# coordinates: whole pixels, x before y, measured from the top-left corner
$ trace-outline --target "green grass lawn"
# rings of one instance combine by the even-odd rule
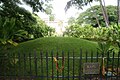
[[[46,52],[48,52],[48,56],[51,56],[51,51],[53,51],[53,57],[56,57],[57,51],[59,56],[61,56],[62,51],[64,51],[64,55],[65,59],[64,64],[64,74],[66,77],[68,73],[68,65],[69,67],[70,72],[69,75],[72,76],[73,74],[73,66],[74,64],[74,74],[77,75],[79,74],[79,59],[74,59],[75,62],[73,63],[73,59],[69,59],[69,61],[68,60],[68,50],[69,52],[69,56],[71,57],[73,56],[73,52],[74,50],[74,55],[75,57],[79,57],[80,55],[80,48],[82,51],[82,55],[85,56],[86,51],[88,52],[88,56],[91,56],[91,50],[93,53],[94,58],[96,55],[97,50],[98,46],[97,42],[95,42],[87,40],[77,38],[67,37],[47,37],[43,38],[40,38],[33,40],[21,43],[17,46],[15,47],[11,47],[11,49],[7,51],[10,53],[14,53],[14,54],[16,58],[10,57],[8,57],[12,60],[13,58],[13,66],[10,65],[11,69],[8,69],[11,71],[4,71],[6,72],[10,72],[5,74],[9,74],[14,75],[14,74],[18,75],[34,75],[36,74],[35,71],[37,68],[38,73],[37,73],[40,77],[41,75],[46,76],[47,74],[47,72],[48,70],[48,75],[51,76],[52,74],[52,59],[50,58],[48,59],[48,63],[44,57],[43,62],[42,64],[41,61],[41,57],[40,53],[42,50],[42,56],[45,57],[46,57]],[[54,76],[57,76],[57,72],[55,63],[53,61],[53,66]],[[36,66],[35,65],[34,53],[38,54],[37,55],[37,59]],[[62,64],[62,59],[59,59],[59,65],[61,68]],[[30,63],[30,59],[28,54],[31,54],[31,65]],[[58,76],[59,75],[60,76],[63,74],[59,72]],[[84,64],[85,60],[85,59],[83,59],[82,61]],[[46,65],[48,65],[48,69],[47,71],[46,69],[47,67]],[[91,62],[91,59],[89,59],[88,62]],[[25,56],[21,53],[23,53],[27,56]],[[9,63],[6,63],[6,65],[9,65]],[[30,69],[30,64],[31,66],[31,72]],[[18,53],[20,54],[19,56],[17,55]],[[93,60],[93,62],[95,61],[96,63],[96,60]],[[98,62],[101,62],[101,58],[100,61]],[[69,66],[68,63],[68,61],[69,62]],[[82,63],[81,66],[82,68]],[[43,69],[43,73],[42,71]],[[44,80],[46,80],[45,78]],[[42,65],[44,66],[41,66]]]
[[[67,52],[69,51],[70,52],[74,51],[76,54],[80,52],[80,48],[81,49],[84,51],[91,51],[91,50],[95,52],[96,52],[98,45],[96,42],[86,40],[77,38],[65,37],[46,37],[44,38],[40,38],[33,40],[21,43],[17,46],[11,49],[9,52],[13,53],[20,52],[25,52],[27,55],[27,53],[36,51],[37,52],[43,51],[44,52],[48,51],[49,52],[51,51],[58,52],[56,51],[60,52],[62,51]]]

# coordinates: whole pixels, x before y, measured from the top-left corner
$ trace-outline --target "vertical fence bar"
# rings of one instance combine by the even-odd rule
[[[113,52],[112,64],[112,74],[113,74],[114,70],[114,58],[115,52]],[[112,75],[112,76],[113,76],[113,75]]]
[[[26,74],[26,56],[24,52],[23,56],[24,60],[24,78]]]
[[[98,55],[99,53],[97,49],[96,58],[96,62],[98,62]],[[99,78],[98,74],[96,77],[96,80],[100,79]]]
[[[4,79],[7,79],[6,75],[7,76],[6,70],[7,72],[7,65],[6,65],[8,61],[7,58],[7,53],[5,53],[3,61],[3,65],[4,73]],[[14,61],[14,55],[13,57],[13,61]],[[13,70],[14,72],[16,71],[14,70]],[[14,73],[13,76],[15,76]],[[13,64],[14,64],[15,63],[13,63]],[[13,66],[14,68],[14,65]],[[14,78],[13,77],[13,79],[14,79]]]
[[[1,54],[0,57],[0,65],[1,63],[0,67],[0,71],[4,72],[1,70],[3,70],[2,67],[2,58],[3,58]],[[0,73],[0,79],[3,78],[1,76],[3,76],[3,73]]]
[[[20,80],[20,76],[21,78],[20,73],[21,73],[20,70],[20,63],[22,62],[19,62],[20,57],[20,53],[18,51],[17,56],[17,67],[18,71],[17,69],[17,75],[18,75],[17,79]]]
[[[1,59],[0,57],[1,61],[1,65],[0,63],[1,69],[1,75],[2,77],[0,78],[6,79],[6,72],[5,74],[6,68],[5,70],[6,66],[7,65],[3,65],[6,63],[5,54],[7,53],[4,52],[0,55]]]
[[[99,54],[97,50],[96,61],[97,63],[98,61],[98,54]]]
[[[54,73],[53,62],[53,50],[51,53],[51,58],[52,56],[51,60],[52,58],[52,80],[54,80]]]
[[[8,79],[11,80],[12,79],[11,76],[12,72],[11,67],[11,65],[9,70],[8,68],[8,73],[9,71],[8,76],[9,76]],[[14,58],[12,57],[11,56],[8,52],[7,57],[10,61],[11,60]],[[9,65],[9,62],[8,63]]]
[[[59,80],[59,72],[56,68],[57,72],[57,80]],[[57,53],[57,57],[56,55],[57,60],[59,60],[58,57],[58,50]],[[56,66],[59,70],[58,62]]]
[[[14,79],[16,80],[16,62],[15,58],[16,60],[15,54],[14,52],[13,56],[13,60],[14,68],[14,74],[13,72],[14,76]]]
[[[93,51],[91,51],[91,64],[93,61]],[[92,75],[90,73],[90,80],[92,80]]]
[[[93,51],[91,51],[91,62],[93,62]]]
[[[1,56],[3,57],[2,60],[2,64],[3,74],[3,78],[6,79],[5,67],[4,62],[5,64],[5,55]]]
[[[102,72],[103,66],[104,54],[103,52],[102,54],[102,58],[101,65],[100,69],[101,67],[100,74],[100,80],[103,80],[103,73]]]
[[[4,55],[2,55],[3,53],[0,55],[0,60],[1,66],[0,64],[0,69],[2,72],[0,74],[1,78],[0,76],[1,79],[5,77],[4,72],[4,67],[3,62],[4,64],[3,60],[4,62]],[[10,57],[10,56],[9,55],[9,57]]]
[[[85,61],[88,62],[88,52],[86,50],[85,57]],[[86,73],[84,77],[85,77],[85,80],[86,80]]]
[[[74,61],[75,63],[74,56],[74,50],[73,53],[73,80],[74,80]]]
[[[13,67],[13,65],[10,70],[10,79],[9,77],[10,80],[13,79],[14,80],[14,76],[12,72],[14,72]],[[14,58],[13,54],[10,54],[8,55],[10,59],[11,60],[15,59]],[[5,59],[5,54],[4,56],[4,61]],[[3,69],[6,68],[5,65]],[[10,63],[9,61],[10,65],[12,64]],[[5,77],[6,79],[6,76]],[[12,76],[12,77],[11,78],[11,76]]]
[[[7,53],[6,57],[7,63],[5,64],[7,68],[8,63],[9,65],[9,59],[10,61],[9,57],[9,53]],[[5,70],[6,76],[8,75],[9,76],[9,72],[8,74],[9,70],[10,69],[5,68],[7,69]],[[9,79],[9,77],[7,78]],[[0,65],[1,65],[1,64],[0,63]]]
[[[10,57],[10,53],[4,53],[8,55],[5,55],[4,59],[5,57],[5,65],[4,63],[5,67],[4,66],[5,70],[5,79],[4,77],[5,80],[8,79],[12,79],[13,78],[14,80],[13,76],[12,78],[6,76],[9,76],[8,73],[7,69],[8,71],[7,66],[7,62],[9,65],[10,61],[9,60],[13,60],[14,62],[14,56],[12,57]],[[9,67],[8,68],[10,68],[11,71],[11,68]],[[16,71],[14,70],[13,70],[14,72]],[[15,63],[14,66],[15,68]],[[10,58],[11,59],[9,59],[9,58]],[[14,74],[14,76],[15,76],[15,75]]]
[[[35,71],[35,75],[37,78],[37,62],[36,51],[34,53],[34,59]]]
[[[48,52],[46,52],[46,71],[47,75],[45,76],[47,76],[47,80],[48,80]]]
[[[98,57],[99,53],[97,49],[96,60],[97,63],[98,61]],[[100,77],[98,76],[96,76],[96,80]]]
[[[31,65],[31,53],[29,53],[29,62],[30,74],[29,76],[32,77]],[[31,80],[32,80],[32,79],[31,78]]]
[[[69,80],[70,76],[69,78],[69,50],[68,53],[68,63],[67,61],[68,65],[67,63],[68,71],[67,69],[68,73],[68,80]]]
[[[79,66],[79,71],[78,69],[79,73],[79,80],[82,80],[82,49],[80,49],[80,53]]]
[[[86,59],[85,59],[87,63],[88,61],[88,52],[86,50]]]
[[[11,66],[9,71],[10,71],[10,72],[8,76],[9,76],[8,79],[11,80],[13,79],[14,80],[13,77],[13,73],[11,72],[14,72],[13,67],[11,69]],[[10,53],[12,54],[8,53],[8,56],[11,62],[11,59],[13,62],[13,58],[14,58],[12,53]],[[6,80],[7,79],[6,75],[4,79]],[[9,64],[11,65],[11,63]],[[11,76],[12,76],[12,77],[11,78]]]
[[[64,80],[64,61],[65,63],[64,58],[64,51],[62,51],[62,77],[63,79],[61,80]]]
[[[43,65],[43,52],[40,52],[41,62],[41,77],[43,80],[44,76]]]
[[[20,75],[21,71],[21,67],[20,69],[21,65],[20,54],[18,51],[18,70],[19,68],[18,77],[20,78],[21,74]],[[20,80],[20,79],[19,79],[19,80]]]
[[[110,58],[109,51],[107,54],[107,64],[106,65],[107,69],[108,69],[109,62]],[[106,75],[106,80],[107,80],[107,76]],[[107,74],[108,72],[108,70],[106,72]]]
[[[120,51],[119,49],[118,55],[117,66],[117,80],[120,78],[119,72],[120,73],[119,71],[120,67],[119,69],[120,65]]]

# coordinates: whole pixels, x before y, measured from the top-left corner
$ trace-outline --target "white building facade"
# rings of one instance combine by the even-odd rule
[[[49,20],[49,18],[43,18],[43,22],[44,20],[46,24],[51,27],[55,29],[55,36],[63,36],[63,34],[66,29],[64,28],[68,25],[67,21],[56,19],[52,21]]]

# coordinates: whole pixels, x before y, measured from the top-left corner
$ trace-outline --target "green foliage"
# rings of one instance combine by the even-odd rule
[[[101,10],[101,7],[99,5],[95,5],[97,6],[94,6],[86,10],[85,12],[81,13],[77,19],[77,23],[81,25],[82,24],[88,24],[94,27],[98,27],[100,25],[97,24],[96,17],[98,19],[99,23],[102,27],[105,27],[106,25],[104,21],[103,14]],[[117,23],[117,13],[116,6],[110,6],[112,5],[106,7],[109,20],[110,24],[111,25],[115,23]]]
[[[31,29],[30,26],[36,23],[36,19],[32,15],[30,12],[24,9],[24,8],[18,7],[18,6],[14,5],[14,7],[12,6],[12,3],[11,6],[9,8],[3,5],[2,5],[0,10],[0,16],[4,16],[4,17],[2,17],[4,19],[2,22],[5,22],[6,19],[7,17],[8,19],[15,19],[15,23],[14,24],[15,27],[12,29],[12,31],[11,31],[12,33],[16,33],[17,35],[16,35],[13,37],[14,38],[13,40],[15,41],[24,41],[25,39],[28,39],[27,35],[30,33],[27,31]],[[8,25],[9,28],[11,27],[12,28],[12,26],[11,25]],[[21,33],[21,35],[18,36],[19,33]],[[4,17],[6,17],[5,19]],[[6,31],[8,31],[5,29]],[[21,30],[19,31],[19,30]],[[21,35],[23,35],[21,36]],[[4,27],[3,27],[4,28]],[[22,32],[22,33],[21,33]],[[23,36],[24,35],[24,36]]]
[[[81,8],[89,3],[95,1],[93,0],[69,0],[67,3],[66,7],[65,8],[66,12],[70,7],[75,6],[77,7],[75,8],[81,9],[83,9]]]
[[[13,28],[15,28],[15,19],[12,18],[13,19],[5,18],[5,20],[4,21],[2,17],[0,17],[0,33],[1,35],[0,35],[0,39],[2,43],[6,43],[7,40],[10,40],[14,34],[14,33],[11,33],[11,32],[13,32],[14,29]],[[10,27],[9,26],[10,26]],[[11,34],[10,33],[11,33]]]
[[[5,27],[0,27],[4,29],[4,32],[0,34],[4,35],[5,31],[6,33],[8,28],[8,31],[10,27],[11,32],[15,34],[13,38],[12,39],[13,41],[18,42],[25,41],[31,39],[32,34],[33,35],[32,39],[46,36],[50,35],[47,33],[52,31],[50,30],[49,26],[46,25],[44,21],[42,21],[39,17],[34,15],[35,14],[32,14],[28,11],[22,8],[18,7],[15,8],[16,12],[15,13],[13,9],[13,12],[12,9],[10,10],[3,6],[2,10],[1,8],[0,11],[1,11],[0,14],[2,16],[6,16],[4,17],[6,18],[2,17],[2,19],[0,21],[3,22],[7,23],[4,21],[7,19],[11,19],[11,20],[15,22],[13,23],[14,22],[10,22],[11,24],[10,26],[9,24],[7,25],[8,27],[6,30]],[[7,35],[10,37],[12,36]],[[53,29],[52,33],[54,31]],[[8,16],[6,15],[9,14]],[[8,32],[7,34],[9,34]],[[13,19],[15,20],[12,20]],[[2,23],[1,24],[2,26]]]
[[[98,42],[98,47],[99,45],[98,51],[101,53],[102,57],[107,56],[106,54],[111,53],[113,52],[113,48],[111,49],[110,50],[111,44],[110,42]]]
[[[14,18],[18,21],[16,21],[16,26],[21,27],[19,28],[23,28],[27,26],[28,25],[29,26],[31,22],[32,24],[36,22],[35,19],[31,14],[31,13],[23,8],[16,5],[12,5],[11,3],[11,7],[9,4],[9,6],[1,5],[0,7],[1,7],[0,11],[0,15],[6,17],[10,18]],[[23,27],[23,25],[24,25],[24,26]]]
[[[0,41],[2,44],[6,44],[9,43],[15,45],[17,44],[12,40],[16,37],[15,36],[19,37],[17,36],[21,35],[21,37],[24,37],[22,36],[27,34],[23,34],[26,32],[23,30],[20,31],[17,27],[16,25],[15,27],[16,21],[16,19],[15,18],[11,18],[3,17],[0,16],[0,35],[1,33],[0,37]]]
[[[120,33],[120,26],[115,25],[117,24],[111,25],[111,27],[107,28],[105,27],[95,28],[89,25],[87,25],[83,27],[77,24],[74,25],[70,25],[72,26],[67,27],[65,34],[65,35],[75,37],[89,39],[101,41],[107,41],[111,42],[115,44],[120,42],[120,35],[119,37]]]
[[[16,25],[16,21],[18,21],[14,18],[12,18],[4,17],[0,16],[0,56],[5,57],[7,58],[6,59],[0,58],[0,62],[1,66],[4,66],[7,71],[10,67],[9,66],[11,65],[12,67],[13,63],[11,62],[13,59],[14,58],[10,59],[11,58],[5,56],[9,55],[7,54],[9,50],[12,46],[16,46],[19,44],[15,42],[14,41],[15,37],[20,37],[18,36],[23,37],[27,35],[26,31],[18,29]],[[9,64],[9,65],[5,65],[8,64]]]
[[[44,4],[52,0],[0,0],[0,3],[4,4],[2,5],[9,8],[8,9],[10,8],[8,7],[16,8],[14,7],[18,6],[19,3],[20,5],[24,2],[28,5],[33,9],[33,13],[34,11],[38,12],[41,11],[45,11],[44,7],[45,5]]]
[[[119,43],[120,41],[120,25],[112,25],[108,32],[109,40],[115,43]]]
[[[31,34],[36,38],[44,37],[47,36],[52,36],[54,34],[55,30],[47,25],[42,19],[39,19],[41,18],[36,15],[32,15],[36,18],[37,23],[33,25],[31,30],[30,33]]]
[[[18,4],[22,4],[21,1],[24,1],[25,2],[32,7],[33,11],[37,11],[41,10],[42,11],[46,11],[43,8],[43,4],[44,2],[40,0],[0,0],[0,56],[4,57],[6,59],[0,58],[0,63],[3,68],[4,65],[5,69],[5,70],[9,70],[9,68],[13,67],[13,65],[17,64],[14,62],[14,58],[5,57],[8,55],[12,55],[7,53],[11,53],[8,51],[14,46],[11,46],[11,44],[15,46],[15,47],[19,44],[15,42],[17,42],[29,40],[31,37],[29,36],[33,35],[36,38],[46,36],[48,32],[52,32],[51,28],[49,28],[41,19],[38,23],[38,20],[36,20],[36,17],[35,17],[28,11],[23,8],[19,7]],[[2,72],[5,73],[6,75],[6,72]],[[49,0],[44,0],[47,1]]]
[[[68,21],[68,25],[71,25],[75,23],[75,18],[74,17],[70,17]]]
[[[54,21],[55,17],[54,13],[53,15],[52,13],[49,17],[49,21]]]
[[[10,48],[12,49],[8,51],[11,53],[24,52],[27,54],[29,54],[29,52],[33,52],[35,50],[37,52],[41,52],[39,51],[47,52],[45,51],[51,52],[53,50],[55,52],[59,51],[58,52],[64,51],[66,54],[68,51],[73,52],[73,50],[75,51],[76,55],[79,55],[80,47],[83,51],[84,53],[87,49],[89,51],[93,50],[95,53],[98,47],[97,43],[93,41],[90,41],[82,39],[69,37],[43,37],[45,38],[40,38],[33,40],[21,43],[16,47],[12,48]]]
[[[45,9],[46,14],[52,15],[52,8],[53,10],[52,4],[45,4],[46,8]]]
[[[95,34],[97,33],[94,33],[96,29],[89,25],[88,25],[84,27],[83,27],[78,24],[74,24],[72,25],[67,27],[65,34],[66,35],[74,37],[83,38],[92,38],[96,37]],[[94,31],[94,32],[93,33],[93,31]]]
[[[24,2],[29,5],[30,5],[30,6],[33,10],[34,11],[40,11],[38,10],[44,11],[46,12],[49,8],[49,12],[51,10],[52,6],[48,4],[48,1],[51,1],[49,0],[42,1],[38,0],[33,1],[29,0],[5,0],[7,1],[0,0],[1,5],[0,6],[0,16],[2,16],[6,17],[10,19],[14,18],[15,20],[15,28],[13,32],[17,33],[16,34],[13,38],[14,38],[13,40],[17,42],[25,41],[31,39],[31,35],[32,36],[35,38],[47,36],[49,34],[47,34],[49,31],[48,32],[49,28],[42,20],[38,20],[38,18],[34,16],[28,11],[21,7],[19,7],[19,3],[20,5]],[[42,7],[44,6],[46,9],[46,10]],[[20,32],[21,34],[21,35],[19,34]],[[21,32],[22,30],[22,34]],[[18,31],[19,30],[21,31]]]

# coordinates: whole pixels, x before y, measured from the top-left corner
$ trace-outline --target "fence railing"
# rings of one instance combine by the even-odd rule
[[[110,80],[120,80],[120,53],[107,53],[105,57],[104,55],[104,62],[103,59],[103,55],[101,58],[100,53],[96,53],[90,52],[91,53],[85,52],[84,54],[81,50],[80,53],[70,52],[65,53],[63,52],[58,52],[54,53],[53,50],[51,53],[47,52],[46,53],[42,52],[38,53],[36,52],[27,54],[23,53],[9,54],[7,54],[0,56],[0,80],[14,79],[17,80],[23,79],[28,80],[32,79],[47,80],[67,80],[77,80]],[[84,73],[84,71],[82,71],[86,69],[84,65],[86,63],[99,63],[99,67],[96,69],[99,70],[99,73],[95,74],[91,74],[92,72],[89,74]],[[92,66],[91,71],[93,68]],[[89,66],[88,64],[87,66]]]

